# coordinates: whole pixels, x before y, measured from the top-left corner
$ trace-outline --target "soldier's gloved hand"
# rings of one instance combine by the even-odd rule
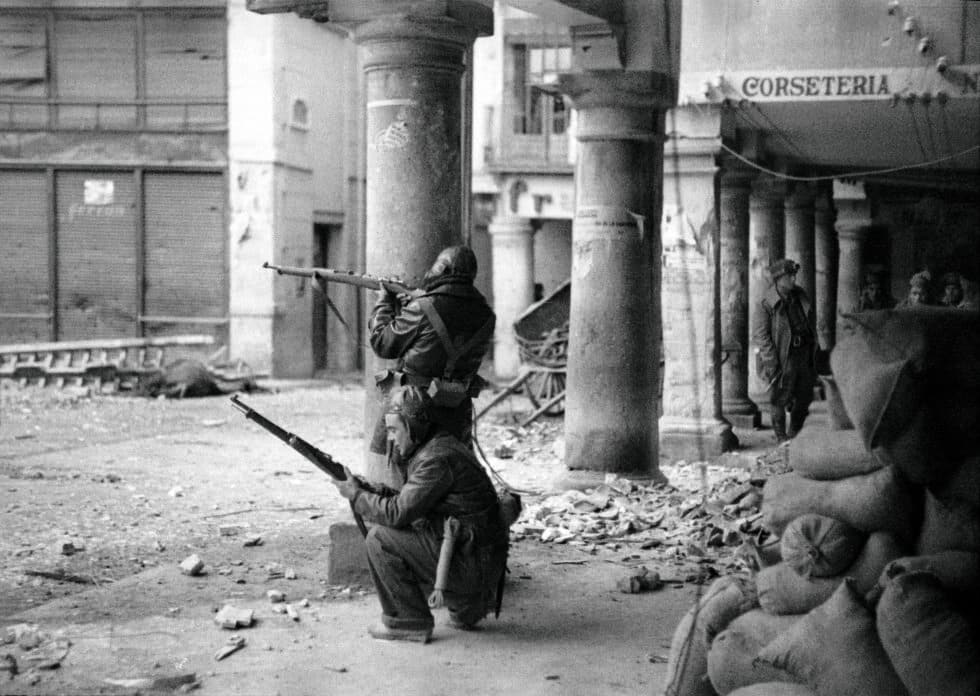
[[[334,480],[333,482],[342,496],[347,499],[353,501],[362,490],[359,479],[345,466],[344,469],[346,479],[342,481]]]

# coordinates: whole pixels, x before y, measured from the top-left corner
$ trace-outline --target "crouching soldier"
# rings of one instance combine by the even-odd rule
[[[393,389],[383,415],[388,439],[398,454],[405,482],[399,491],[361,479],[349,473],[347,480],[334,482],[362,519],[373,524],[366,538],[368,560],[382,609],[381,623],[368,629],[371,636],[378,639],[428,642],[434,625],[431,609],[447,605],[451,626],[464,630],[473,628],[492,608],[498,611],[507,554],[509,520],[501,519],[497,493],[487,474],[460,440],[432,424],[430,398],[420,387],[406,386]]]

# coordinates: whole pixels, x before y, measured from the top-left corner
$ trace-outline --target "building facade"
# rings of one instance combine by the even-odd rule
[[[258,24],[240,1],[93,0],[86,2],[4,0],[0,5],[0,235],[6,248],[0,263],[0,343],[19,343],[208,333],[257,370],[284,376],[311,376],[317,369],[357,367],[357,352],[305,286],[261,269],[262,261],[302,264],[348,262],[344,236],[349,181],[346,139],[353,125],[346,121],[344,70],[325,84],[320,76],[353,57],[345,38],[330,29],[289,16]],[[342,294],[338,300],[348,311],[353,300]]]

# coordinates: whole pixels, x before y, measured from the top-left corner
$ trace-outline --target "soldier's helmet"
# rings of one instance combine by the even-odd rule
[[[426,284],[447,279],[456,279],[471,282],[475,279],[478,269],[476,256],[472,249],[466,246],[450,246],[441,251],[425,275]]]
[[[430,417],[431,399],[425,391],[417,386],[408,385],[395,388],[390,395],[384,413],[399,415],[405,422],[414,441],[418,441],[426,430],[431,420]]]

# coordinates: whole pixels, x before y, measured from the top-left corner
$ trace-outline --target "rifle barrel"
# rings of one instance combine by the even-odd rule
[[[275,271],[279,274],[321,279],[328,282],[337,282],[367,289],[380,290],[383,283],[399,292],[409,293],[416,288],[401,281],[384,279],[366,274],[360,274],[350,271],[316,267],[301,267],[276,265],[264,262],[262,267]]]

